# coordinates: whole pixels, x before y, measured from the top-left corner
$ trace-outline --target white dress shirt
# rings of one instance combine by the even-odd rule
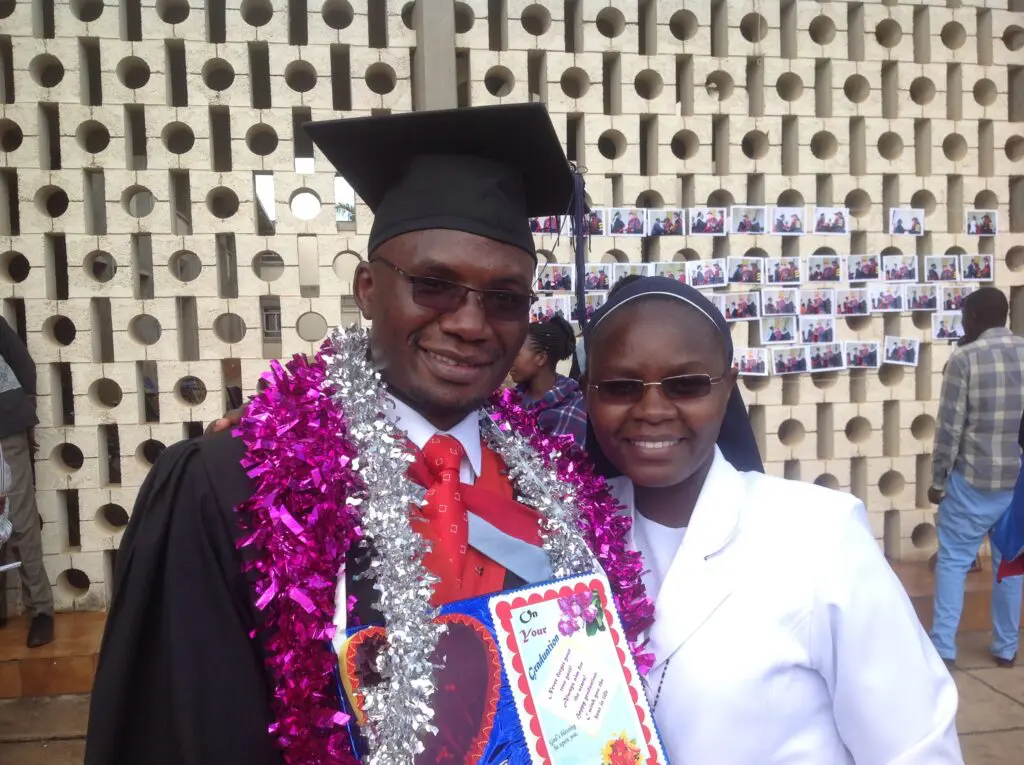
[[[909,600],[870,533],[863,505],[855,497],[809,484],[737,471],[717,452],[687,529],[655,600],[655,623],[648,635],[656,663],[649,677],[649,697],[662,685],[654,715],[672,765],[961,765],[963,761],[955,727],[957,689],[921,626]],[[609,482],[629,513],[634,513],[633,485],[624,477]]]

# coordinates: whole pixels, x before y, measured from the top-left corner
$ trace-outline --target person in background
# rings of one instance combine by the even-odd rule
[[[934,612],[931,640],[948,666],[953,667],[956,657],[956,635],[963,604],[965,578],[987,533],[1010,506],[1021,466],[1018,430],[1024,408],[1024,340],[1007,330],[1008,302],[1004,292],[987,286],[967,296],[962,312],[966,343],[959,344],[944,369],[933,451],[932,484],[928,492],[929,501],[940,506],[937,513],[938,553],[935,572]],[[989,648],[998,667],[1013,667],[1018,648],[1023,577],[1016,576],[994,581],[992,593],[993,637]],[[992,563],[994,576],[1002,560],[998,549],[992,545]]]
[[[0,552],[0,563],[20,560],[22,565],[19,571],[24,607],[31,618],[27,641],[28,647],[38,647],[53,641],[54,633],[52,589],[43,562],[42,542],[32,469],[29,430],[38,424],[35,402],[36,384],[36,367],[25,344],[6,320],[0,317],[0,453],[12,472],[6,491],[13,530],[9,541]],[[5,625],[7,616],[5,577],[0,573],[0,626]]]
[[[583,445],[586,435],[586,416],[582,393],[576,381],[557,372],[557,364],[572,357],[576,347],[575,334],[571,325],[561,316],[556,315],[547,321],[530,323],[527,338],[516,358],[510,373],[525,406],[535,411],[538,428],[549,435],[571,435],[578,444]]]

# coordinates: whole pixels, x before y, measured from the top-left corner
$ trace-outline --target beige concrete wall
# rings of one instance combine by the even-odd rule
[[[89,0],[54,3],[51,21],[37,3],[0,1],[0,47],[6,91],[0,105],[0,289],[5,317],[23,326],[40,374],[37,476],[47,564],[61,608],[94,608],[105,604],[112,554],[152,455],[223,412],[225,385],[240,384],[250,394],[269,357],[314,350],[328,326],[353,320],[350,275],[365,247],[370,215],[357,203],[354,224],[336,222],[334,174],[322,156],[295,163],[308,149],[293,139],[293,119],[353,116],[447,102],[453,84],[461,105],[546,99],[560,136],[572,131],[594,205],[690,206],[716,199],[773,205],[782,199],[854,208],[854,235],[842,239],[808,236],[784,244],[779,237],[644,240],[604,237],[593,240],[594,260],[666,261],[761,252],[808,255],[825,246],[844,254],[896,248],[907,254],[942,254],[953,248],[995,255],[997,285],[1012,293],[1015,328],[1024,322],[1024,68],[1024,10],[1015,0],[948,3],[690,2],[603,0],[561,2],[425,0],[424,13],[454,13],[454,24],[430,16],[418,34],[412,4],[386,0],[309,0],[306,7],[280,0],[228,0],[227,5],[165,0],[115,4]],[[867,501],[876,535],[894,557],[926,556],[933,550],[933,512],[925,500],[936,399],[949,347],[931,343],[927,313],[838,321],[840,341],[899,334],[922,339],[921,367],[743,381],[769,472],[853,491]],[[888,207],[925,205],[929,233],[918,241],[882,233]],[[968,239],[959,232],[965,206],[998,207],[1001,232],[992,240]],[[259,224],[255,174],[273,173],[275,226]],[[291,211],[293,195],[312,191],[322,207],[309,221]],[[160,416],[147,418],[142,378],[155,372]],[[121,482],[110,471],[109,426],[116,426]],[[752,159],[740,147],[752,130],[768,139]],[[568,243],[542,242],[558,261],[571,261]],[[206,399],[182,391],[182,378],[201,379]],[[835,153],[812,148],[815,135],[835,138]],[[737,345],[748,344],[748,325],[735,325]],[[274,301],[279,305],[280,339],[274,338]],[[17,225],[10,220],[11,195],[17,196]]]

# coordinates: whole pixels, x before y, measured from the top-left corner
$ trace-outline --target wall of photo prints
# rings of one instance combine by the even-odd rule
[[[958,252],[932,255],[905,254],[901,251],[864,254],[847,254],[851,215],[845,207],[730,206],[681,209],[601,208],[589,212],[587,234],[591,237],[677,238],[696,237],[730,237],[743,240],[759,236],[798,237],[806,235],[836,237],[836,247],[824,247],[807,256],[771,256],[755,247],[740,255],[666,262],[588,262],[582,275],[571,262],[548,262],[538,265],[535,289],[541,297],[534,306],[532,319],[542,322],[557,313],[579,324],[575,292],[577,279],[584,281],[586,318],[606,300],[609,290],[625,275],[662,275],[704,291],[729,323],[748,323],[757,329],[735,347],[734,366],[743,377],[824,373],[847,369],[878,369],[883,365],[918,366],[920,338],[884,335],[881,339],[842,339],[836,322],[875,315],[912,313],[929,316],[931,341],[953,344],[963,336],[961,312],[964,298],[982,284],[993,282],[994,255]],[[924,209],[893,209],[887,219],[892,237],[924,237]],[[967,210],[963,234],[976,238],[995,236],[998,228],[998,210]],[[568,218],[549,217],[530,221],[535,234],[571,241],[574,234]]]

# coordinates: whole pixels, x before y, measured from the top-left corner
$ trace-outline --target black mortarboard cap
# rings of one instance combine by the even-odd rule
[[[370,254],[383,242],[402,234],[425,229],[451,229],[471,233],[516,246],[535,256],[535,247],[528,218],[567,214],[574,192],[574,176],[545,107],[537,102],[434,111],[425,111],[307,123],[304,127],[311,139],[375,214],[367,250]]]

